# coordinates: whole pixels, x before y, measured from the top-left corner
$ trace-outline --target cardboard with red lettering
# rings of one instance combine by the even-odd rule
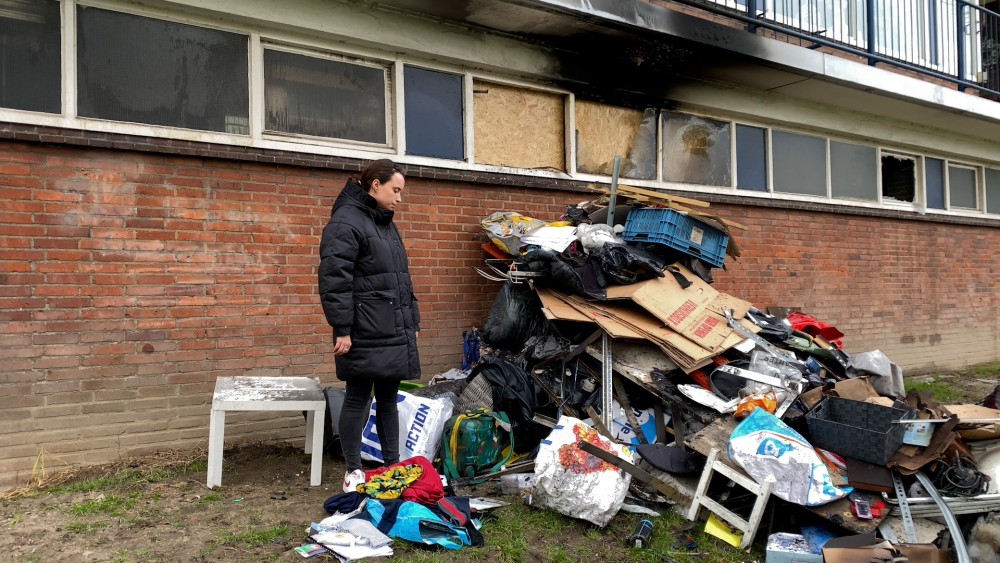
[[[607,299],[631,299],[673,330],[710,352],[720,352],[724,342],[733,334],[733,329],[728,326],[723,310],[728,307],[736,319],[742,319],[750,307],[750,303],[718,291],[682,266],[675,264],[681,274],[692,283],[685,289],[670,275],[625,286],[614,286],[607,288]]]

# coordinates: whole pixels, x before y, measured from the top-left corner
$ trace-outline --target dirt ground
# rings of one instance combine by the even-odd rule
[[[302,558],[292,550],[305,542],[305,531],[311,522],[324,518],[323,500],[339,492],[345,467],[340,459],[324,458],[323,486],[309,487],[309,456],[288,445],[258,444],[226,450],[222,487],[213,491],[206,488],[206,459],[203,452],[188,452],[186,458],[165,463],[160,455],[84,470],[68,482],[0,501],[0,562],[89,561],[129,562],[298,561]],[[662,553],[677,563],[696,560],[729,561],[762,560],[759,545],[752,553],[740,552],[692,530],[698,548],[678,548],[683,519],[670,513],[655,519],[653,550],[626,550],[623,540],[631,532],[640,516],[622,513],[604,529],[524,506],[517,497],[506,497],[510,505],[497,511],[498,518],[483,525],[487,546],[454,552],[396,541],[394,561],[488,561],[500,563],[526,561],[664,561]],[[907,388],[929,388],[944,402],[976,402],[997,385],[1000,364],[942,375],[908,378]],[[500,490],[489,482],[463,494],[498,497]],[[334,560],[325,553],[312,561]]]
[[[69,482],[0,502],[0,561],[23,562],[71,561],[76,562],[134,562],[299,561],[303,558],[292,549],[307,542],[304,534],[310,523],[324,519],[323,500],[339,492],[344,471],[343,461],[324,458],[323,486],[309,487],[309,457],[291,446],[259,444],[226,450],[222,487],[213,491],[206,488],[206,459],[201,451],[191,454],[193,461],[158,469],[156,458],[137,458],[112,467],[90,468]],[[497,510],[498,518],[483,525],[487,546],[454,551],[397,540],[394,544],[395,556],[388,561],[491,561],[501,563],[524,561],[663,561],[657,553],[671,553],[676,563],[684,563],[709,552],[713,561],[742,561],[749,556],[703,534],[696,534],[697,548],[680,548],[675,545],[684,520],[673,513],[655,519],[654,550],[628,550],[623,543],[641,517],[622,512],[604,530],[551,512],[525,507],[519,497],[501,497],[497,484],[487,483],[459,493],[500,498],[512,504]],[[330,554],[320,554],[311,561],[335,561]]]

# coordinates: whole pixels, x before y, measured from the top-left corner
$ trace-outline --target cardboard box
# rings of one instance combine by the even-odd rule
[[[735,319],[742,319],[750,307],[750,303],[718,291],[682,266],[674,264],[692,284],[684,290],[671,274],[626,286],[614,286],[607,288],[607,299],[631,299],[669,327],[710,352],[721,353],[723,344],[733,331],[727,324],[722,308],[730,308]]]

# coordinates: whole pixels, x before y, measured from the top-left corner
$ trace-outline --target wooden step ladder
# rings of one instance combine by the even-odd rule
[[[728,524],[743,532],[739,549],[748,549],[752,543],[758,528],[775,482],[774,477],[768,477],[763,484],[758,484],[746,474],[725,464],[718,449],[713,448],[709,455],[697,489],[687,516],[688,520],[697,521],[700,507],[705,507]],[[744,519],[714,500],[706,496],[714,472],[720,473],[758,497],[748,520]]]

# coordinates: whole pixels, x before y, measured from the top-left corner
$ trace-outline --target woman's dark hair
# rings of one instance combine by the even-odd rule
[[[367,191],[371,190],[373,182],[377,180],[381,183],[386,183],[397,173],[402,174],[400,168],[392,161],[388,159],[380,159],[373,162],[364,169],[361,174],[359,183],[362,188]]]

